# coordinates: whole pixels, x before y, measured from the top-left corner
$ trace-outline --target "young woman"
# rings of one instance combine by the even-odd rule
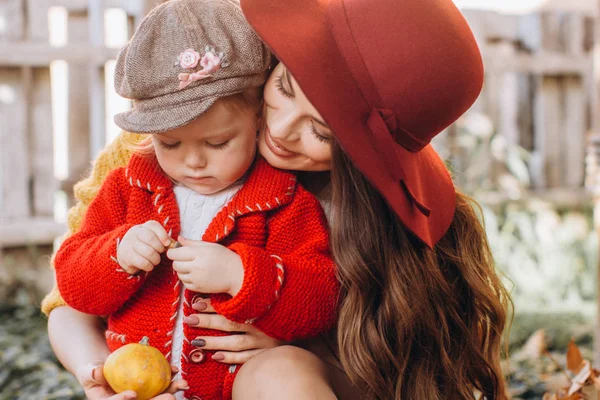
[[[490,399],[507,398],[500,368],[500,341],[507,317],[508,296],[496,273],[484,232],[470,202],[455,189],[443,162],[428,144],[432,138],[467,110],[481,90],[483,72],[480,55],[466,22],[451,0],[378,0],[376,8],[371,0],[242,0],[242,7],[249,22],[281,61],[266,85],[264,125],[259,137],[259,149],[268,162],[279,168],[314,171],[331,169],[331,244],[343,289],[336,339],[331,346],[320,345],[315,354],[291,345],[262,350],[278,345],[250,327],[236,325],[213,313],[209,302],[199,302],[194,308],[201,312],[191,317],[194,325],[238,332],[217,341],[202,338],[196,344],[206,349],[220,349],[224,362],[244,362],[233,390],[234,399],[274,398],[299,399],[327,398],[406,399],[471,399],[478,394]],[[67,307],[59,307],[50,316],[50,334],[58,356],[73,372],[94,361],[101,361],[106,354],[96,320],[76,314]],[[73,355],[68,342],[55,340],[57,332],[71,328],[85,354]],[[88,375],[82,381],[95,389],[99,399],[110,396],[102,385],[94,386]],[[82,340],[84,333],[95,333]]]

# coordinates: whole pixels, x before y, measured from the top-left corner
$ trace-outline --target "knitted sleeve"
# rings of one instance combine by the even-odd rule
[[[299,186],[291,203],[275,211],[269,222],[269,235],[266,248],[258,248],[242,243],[234,243],[228,247],[241,257],[245,272],[243,285],[239,293],[234,297],[220,294],[212,296],[211,302],[218,313],[233,321],[251,323],[268,335],[281,340],[290,340],[313,336],[328,330],[336,323],[339,287],[335,272],[335,266],[329,250],[327,225],[323,211],[315,197]]]
[[[78,182],[75,186],[74,191],[77,202],[69,211],[68,218],[68,228],[67,237],[78,231],[86,211],[88,207],[96,195],[107,176],[111,171],[119,167],[126,166],[131,156],[133,147],[134,148],[147,137],[146,136],[123,131],[110,143],[100,152],[93,165],[92,171],[88,177]],[[66,305],[55,283],[52,290],[44,299],[41,305],[42,312],[47,315],[55,308]],[[53,267],[54,265],[54,254],[51,261]]]
[[[95,315],[107,315],[116,311],[138,290],[142,283],[142,277],[127,274],[118,264],[116,260],[117,247],[120,240],[133,225],[124,223],[126,219],[128,195],[130,187],[125,180],[124,167],[111,172],[87,210],[81,228],[77,233],[65,240],[56,254],[55,259],[56,278],[59,291],[68,305],[82,312]]]

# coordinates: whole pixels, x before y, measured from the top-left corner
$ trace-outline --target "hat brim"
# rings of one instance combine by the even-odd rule
[[[196,101],[173,107],[154,110],[142,110],[135,107],[125,112],[115,115],[115,123],[122,129],[129,132],[148,134],[164,132],[178,128],[189,123],[205,112],[219,99],[215,97],[200,102]]]
[[[114,122],[123,130],[134,133],[142,133],[147,134],[164,132],[178,128],[189,123],[204,113],[219,99],[241,93],[249,89],[261,86],[265,83],[266,73],[253,76],[246,76],[226,79],[221,86],[225,86],[225,90],[208,97],[200,84],[184,89],[179,92],[170,93],[157,98],[144,99],[135,101],[134,105],[130,110],[115,115]]]
[[[382,195],[401,220],[405,227],[430,247],[434,246],[446,232],[452,221],[455,208],[456,191],[453,182],[444,162],[430,145],[417,152],[412,152],[394,143],[397,157],[405,172],[405,185],[430,211],[428,216],[419,211],[402,185],[394,180],[384,157],[374,144],[374,138],[366,124],[368,116],[364,111],[370,107],[365,103],[359,104],[363,97],[341,56],[327,20],[325,4],[316,0],[289,1],[273,0],[242,0],[241,5],[246,18],[265,43],[292,74],[305,94],[333,131],[337,140],[356,166]]]

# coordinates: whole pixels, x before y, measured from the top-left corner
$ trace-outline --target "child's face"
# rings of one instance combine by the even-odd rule
[[[283,169],[305,171],[321,171],[331,169],[331,143],[334,135],[319,113],[305,96],[294,79],[281,62],[274,70],[265,86],[263,123],[259,134],[258,145],[261,155],[273,166]]]
[[[186,125],[166,132],[153,135],[153,142],[158,162],[163,170],[170,178],[200,194],[212,194],[227,188],[242,177],[252,164],[256,149],[257,109],[243,104],[237,107],[223,103],[229,100],[220,99],[207,112]]]

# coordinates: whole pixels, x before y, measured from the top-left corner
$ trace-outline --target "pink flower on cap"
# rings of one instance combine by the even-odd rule
[[[183,89],[189,85],[193,82],[207,78],[212,76],[211,73],[218,71],[221,67],[222,60],[219,56],[210,51],[207,51],[200,61],[200,63],[203,68],[202,70],[192,73],[180,73],[178,77],[180,82],[179,85],[179,89]],[[180,58],[183,64],[183,57]],[[198,64],[198,60],[196,60],[196,65]],[[197,54],[197,52],[193,52]]]
[[[184,69],[190,69],[195,68],[198,64],[200,60],[200,54],[192,49],[187,49],[179,55],[180,67]]]
[[[208,51],[202,58],[200,62],[200,63],[204,70],[205,70],[209,73],[214,72],[220,69],[221,65],[221,58],[217,55],[210,51]]]

